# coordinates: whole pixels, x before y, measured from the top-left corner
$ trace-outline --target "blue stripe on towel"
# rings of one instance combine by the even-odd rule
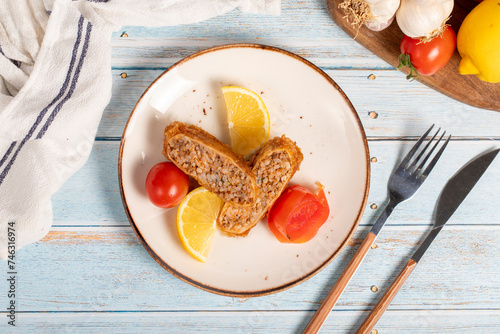
[[[50,126],[62,107],[66,102],[72,95],[76,86],[81,70],[84,60],[86,56],[90,39],[90,35],[92,28],[92,24],[88,21],[87,27],[86,34],[81,56],[78,64],[69,90],[66,96],[59,103],[54,109],[41,129],[35,139],[41,139],[47,130]]]
[[[4,164],[7,159],[9,154],[11,153],[17,142],[18,141],[13,141],[9,147],[6,153],[2,158],[0,161],[0,167]]]
[[[101,3],[106,3],[111,0],[84,0],[88,2]],[[78,0],[71,0],[74,1],[80,1]]]
[[[11,59],[6,57],[5,54],[2,49],[1,44],[0,47],[0,54],[7,58],[9,60],[15,65],[19,68],[21,66],[21,62]]]
[[[83,16],[80,16],[78,24],[78,33],[74,48],[70,65],[64,84],[56,98],[45,108],[41,112],[27,135],[23,139],[9,162],[0,175],[0,185],[2,184],[22,147],[29,140],[40,123],[48,110],[53,104],[57,102],[64,93],[68,85],[70,76],[73,69],[81,38],[83,27]],[[54,119],[58,112],[73,93],[78,80],[83,61],[87,53],[88,45],[90,38],[90,34],[92,27],[91,23],[88,21],[84,44],[76,70],[71,83],[70,88],[67,94],[63,99],[56,107],[43,126],[37,135],[37,139],[41,138]],[[7,152],[6,156],[10,153],[11,152]]]

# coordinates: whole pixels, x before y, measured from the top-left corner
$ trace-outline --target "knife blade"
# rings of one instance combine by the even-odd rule
[[[442,228],[457,209],[479,180],[496,156],[500,150],[500,148],[484,154],[474,159],[465,165],[447,182],[440,195],[437,206],[434,222],[434,226],[425,239],[413,255],[412,258],[417,264],[425,252]]]
[[[415,252],[392,284],[375,306],[368,316],[357,330],[356,334],[369,334],[392,300],[418,263],[427,249],[449,219],[461,204],[490,165],[500,150],[499,148],[482,155],[466,164],[447,182],[440,195],[437,205],[433,228],[428,234],[422,243]]]

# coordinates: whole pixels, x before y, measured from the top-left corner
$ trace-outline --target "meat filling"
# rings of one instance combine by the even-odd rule
[[[243,233],[249,226],[263,218],[270,206],[279,195],[288,182],[293,170],[289,167],[291,166],[290,157],[285,150],[273,153],[264,159],[257,162],[253,169],[259,191],[255,206],[251,209],[240,208],[232,206],[227,207],[220,219],[220,226],[222,230],[237,234]]]
[[[190,175],[209,190],[215,193],[224,201],[243,205],[252,203],[254,199],[254,191],[250,175],[246,174],[236,164],[222,156],[218,152],[198,141],[182,135],[177,135],[168,142],[168,148],[169,158],[182,170],[187,174]]]
[[[301,164],[303,157],[299,147],[291,140],[285,136],[273,138],[266,143],[253,158],[252,165],[253,163],[252,171],[256,178],[257,190],[257,197],[254,205],[250,207],[239,207],[226,203],[223,207],[218,219],[218,225],[221,230],[231,235],[244,235],[260,221],[266,214],[269,209],[280,195]]]

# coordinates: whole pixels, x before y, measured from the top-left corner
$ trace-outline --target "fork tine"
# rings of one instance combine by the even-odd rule
[[[434,126],[434,124],[432,124],[430,128],[421,136],[417,142],[412,148],[402,161],[400,165],[400,167],[402,167],[407,170],[407,166],[409,162],[416,152],[422,143],[430,132]]]
[[[422,174],[421,177],[425,179],[431,171],[443,152],[451,138],[451,135],[449,135],[446,141],[429,164]]]
[[[422,170],[425,164],[430,157],[433,152],[438,145],[439,143],[446,133],[446,131],[444,131],[437,141],[425,157],[424,159],[418,167],[417,170]],[[434,139],[438,133],[436,133],[433,138],[429,142],[426,147],[426,149],[428,145],[431,144]],[[422,156],[422,153],[421,154]],[[416,161],[415,162],[416,164]]]

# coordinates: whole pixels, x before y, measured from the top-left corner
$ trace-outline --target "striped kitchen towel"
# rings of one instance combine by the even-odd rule
[[[15,224],[17,249],[38,240],[47,234],[52,223],[51,197],[72,174],[85,164],[90,153],[102,113],[111,98],[111,34],[123,25],[154,26],[166,26],[197,22],[225,13],[236,8],[246,12],[278,15],[280,10],[280,0],[79,0],[0,0],[0,258],[6,259],[9,253],[8,227]]]

